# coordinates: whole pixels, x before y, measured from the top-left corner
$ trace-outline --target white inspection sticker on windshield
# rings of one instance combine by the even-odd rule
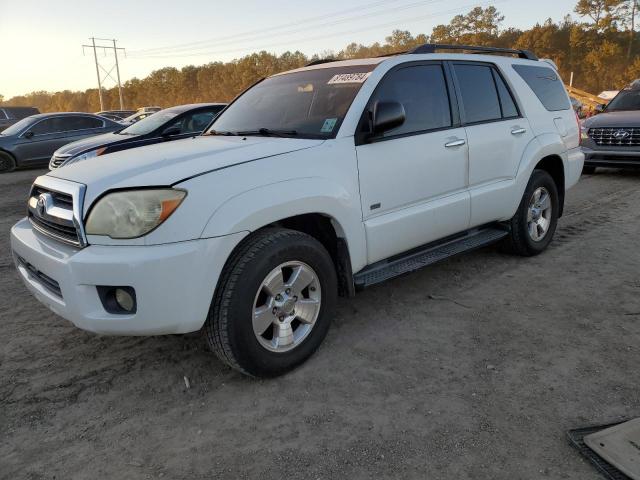
[[[355,73],[337,74],[332,77],[328,82],[329,85],[333,84],[356,83],[363,83],[371,74],[371,72],[363,72],[361,73]]]

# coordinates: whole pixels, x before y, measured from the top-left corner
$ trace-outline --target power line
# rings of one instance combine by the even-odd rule
[[[332,33],[331,36],[343,35],[368,31],[391,26],[396,26],[400,23],[412,22],[440,16],[459,13],[463,10],[470,8],[488,6],[507,2],[508,0],[496,0],[484,2],[463,5],[453,9],[433,13],[427,15],[407,17],[389,22],[373,25],[359,29],[344,30],[339,32]],[[210,51],[194,53],[186,53],[163,55],[150,55],[141,58],[170,58],[183,57],[212,56],[230,53],[253,51],[257,49],[250,47],[245,47],[227,50]],[[316,40],[327,39],[327,34],[313,37],[306,36],[302,38],[294,39],[290,39],[285,42],[281,42],[264,45],[260,45],[260,49],[269,48],[306,42]]]
[[[197,45],[229,40],[241,37],[263,33],[308,23],[313,23],[317,21],[357,11],[367,10],[382,5],[387,5],[401,0],[383,0],[376,2],[358,6],[314,17],[309,17],[289,23],[281,24],[276,26],[255,30],[242,32],[229,36],[217,37],[204,40],[185,43],[172,46],[160,47],[130,51],[130,53],[138,53],[182,49]]]
[[[117,84],[118,88],[120,105],[120,109],[123,110],[124,106],[118,58],[118,50],[121,50],[126,53],[124,48],[118,47],[117,48],[115,39],[107,39],[91,37],[91,45],[82,45],[83,55],[85,48],[89,48],[93,49],[94,59],[98,84],[98,91],[99,95],[100,109],[104,111],[104,105],[102,91],[102,85],[109,77]],[[102,48],[105,58],[108,50],[113,50],[115,62],[108,71],[98,59],[97,49]],[[113,44],[110,46],[96,44],[96,39],[100,42],[109,42]],[[111,74],[115,68],[116,74],[116,79]],[[104,75],[100,73],[101,69],[104,73]]]
[[[397,12],[444,1],[445,0],[424,0],[412,3],[365,14],[361,14],[354,16],[322,23],[313,26],[301,27],[268,35],[269,38],[289,35],[302,32],[351,22],[355,20],[360,20],[386,14],[391,11]],[[172,52],[161,51],[144,54],[137,52],[129,52],[129,56],[139,58],[150,56],[167,55],[181,55],[186,53],[191,55],[195,55],[197,50],[210,48],[210,44],[199,47],[179,47],[180,51],[178,51],[178,47]],[[251,42],[265,37],[265,35],[256,35],[258,36],[249,37],[236,40],[216,41],[215,46],[221,46],[231,44]]]

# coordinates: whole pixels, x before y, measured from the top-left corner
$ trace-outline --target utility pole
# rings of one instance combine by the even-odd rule
[[[117,52],[116,41],[117,40],[113,39],[113,49],[114,53],[116,70],[118,87],[120,107],[121,110],[124,110],[124,106],[120,76],[118,60]]]
[[[96,72],[98,83],[98,89],[100,105],[100,109],[104,111],[104,104],[102,90],[102,86],[105,80],[109,78],[117,84],[119,95],[120,109],[124,110],[124,105],[122,88],[120,76],[118,57],[118,50],[122,50],[126,54],[125,48],[117,47],[115,39],[106,39],[91,37],[92,45],[82,45],[83,53],[85,48],[91,48],[93,49]],[[107,56],[107,51],[113,50],[115,62],[108,71],[98,60],[97,51],[100,47],[101,48],[105,57]],[[113,44],[111,46],[96,44],[96,39],[100,42],[109,42]],[[116,79],[111,74],[115,68],[116,72]],[[104,76],[100,73],[104,71]]]
[[[99,65],[97,57],[96,49],[95,38],[92,37],[91,40],[92,40],[92,44],[94,56],[96,72],[97,76],[98,84],[98,88],[100,107],[100,111],[104,110],[103,98],[102,93],[101,78],[99,70]],[[83,47],[84,49],[84,44]]]

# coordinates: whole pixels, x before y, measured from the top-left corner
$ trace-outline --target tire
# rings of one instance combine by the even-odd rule
[[[0,173],[7,173],[13,171],[16,167],[16,163],[14,158],[8,153],[0,151]]]
[[[309,235],[297,231],[284,229],[266,229],[252,234],[242,242],[229,259],[223,270],[203,329],[209,346],[219,359],[231,367],[247,375],[258,377],[271,377],[283,374],[299,365],[314,353],[327,334],[337,299],[337,278],[333,261],[324,246]],[[292,290],[284,290],[296,271],[302,278]],[[265,315],[256,315],[265,321],[254,328],[254,317],[259,311]],[[316,279],[302,288],[310,276]],[[285,286],[277,280],[279,271]],[[266,324],[266,331],[259,333]],[[277,279],[269,282],[270,277]],[[298,320],[306,317],[306,321]]]
[[[584,175],[591,175],[595,173],[596,171],[596,167],[594,166],[583,166],[582,173]]]
[[[553,179],[545,170],[534,170],[526,188],[516,214],[510,221],[510,235],[505,239],[504,247],[509,252],[524,256],[534,256],[544,251],[552,240],[557,224],[559,209],[559,197],[556,185]],[[548,195],[550,211],[537,207],[533,196],[539,192]],[[542,235],[545,224],[548,226]],[[534,221],[537,216],[538,222]],[[537,226],[532,225],[533,221]],[[543,221],[548,220],[548,224]]]

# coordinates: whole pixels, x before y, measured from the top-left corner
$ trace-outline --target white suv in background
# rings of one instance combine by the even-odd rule
[[[110,154],[108,159],[75,163],[37,178],[28,200],[28,216],[12,227],[12,247],[16,265],[28,288],[41,302],[82,329],[109,334],[140,335],[181,333],[202,330],[215,354],[230,366],[251,376],[275,376],[300,364],[316,350],[327,333],[338,294],[345,295],[447,257],[500,240],[515,253],[535,256],[551,242],[567,189],[577,183],[583,166],[578,123],[555,67],[526,51],[450,46],[475,53],[435,53],[442,45],[424,45],[404,54],[380,58],[320,62],[261,80],[228,106],[205,133],[197,137]]]

